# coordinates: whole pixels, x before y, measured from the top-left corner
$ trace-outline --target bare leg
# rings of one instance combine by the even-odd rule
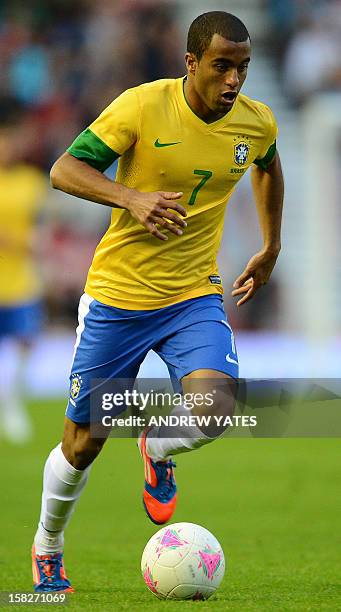
[[[190,427],[186,426],[173,427],[164,425],[154,428],[147,436],[146,445],[148,455],[156,461],[161,461],[172,455],[190,451],[211,442],[223,433],[226,428],[222,424],[218,425],[214,417],[227,416],[232,416],[234,411],[236,384],[234,380],[224,373],[215,370],[201,369],[193,372],[183,378],[182,383],[184,395],[199,393],[203,395],[210,393],[213,398],[213,404],[196,405],[189,411],[183,406],[175,409],[172,414],[182,415],[207,416],[211,417],[208,425]]]

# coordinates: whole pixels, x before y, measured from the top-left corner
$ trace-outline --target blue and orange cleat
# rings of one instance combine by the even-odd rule
[[[66,575],[63,563],[63,553],[59,553],[46,555],[37,555],[35,551],[35,547],[33,544],[32,551],[32,568],[34,587],[35,592],[75,592]]]
[[[139,439],[138,444],[142,458],[144,462],[145,479],[143,495],[143,505],[148,516],[153,523],[160,525],[169,521],[175,510],[177,499],[177,490],[175,481],[173,468],[177,465],[170,460],[154,462],[148,455],[146,448],[146,438],[151,428],[145,428],[142,433]]]

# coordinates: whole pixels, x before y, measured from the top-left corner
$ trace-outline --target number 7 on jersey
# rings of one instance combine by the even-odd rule
[[[197,169],[193,171],[195,175],[198,175],[203,177],[198,184],[193,190],[190,198],[188,204],[190,205],[194,205],[199,191],[212,176],[213,172],[206,170],[199,170]]]

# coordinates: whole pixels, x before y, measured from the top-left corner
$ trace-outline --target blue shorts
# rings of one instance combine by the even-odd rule
[[[44,320],[44,309],[41,300],[14,306],[5,306],[0,307],[0,339],[7,336],[16,337],[20,339],[27,340],[33,339],[41,330]]]
[[[134,311],[122,309],[102,304],[85,293],[79,303],[79,322],[73,362],[70,378],[70,394],[66,415],[73,421],[79,423],[90,423],[90,401],[91,381],[95,379],[109,380],[114,378],[135,379],[142,362],[150,350],[154,350],[167,365],[171,378],[179,381],[186,375],[198,369],[211,369],[223,372],[234,378],[238,378],[238,361],[233,333],[225,314],[222,297],[216,294],[195,298],[155,310]]]

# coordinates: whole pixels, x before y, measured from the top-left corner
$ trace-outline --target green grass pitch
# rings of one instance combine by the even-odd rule
[[[206,602],[181,602],[159,601],[146,588],[140,574],[140,559],[145,543],[157,529],[146,517],[141,505],[142,466],[134,440],[109,440],[93,468],[90,479],[67,531],[65,554],[67,571],[77,592],[69,597],[68,610],[87,610],[144,612],[186,610],[279,611],[341,610],[340,440],[262,439],[221,439],[200,450],[177,457],[177,479],[180,499],[174,520],[199,523],[213,532],[221,542],[227,559],[227,573],[216,595]],[[65,402],[35,402],[30,407],[36,428],[35,441],[25,447],[16,448],[1,441],[0,458],[2,469],[1,508],[0,591],[31,591],[30,548],[39,512],[42,471],[45,458],[51,448],[60,440]],[[32,609],[51,609],[51,606],[36,606]],[[10,607],[22,611],[24,606]]]

